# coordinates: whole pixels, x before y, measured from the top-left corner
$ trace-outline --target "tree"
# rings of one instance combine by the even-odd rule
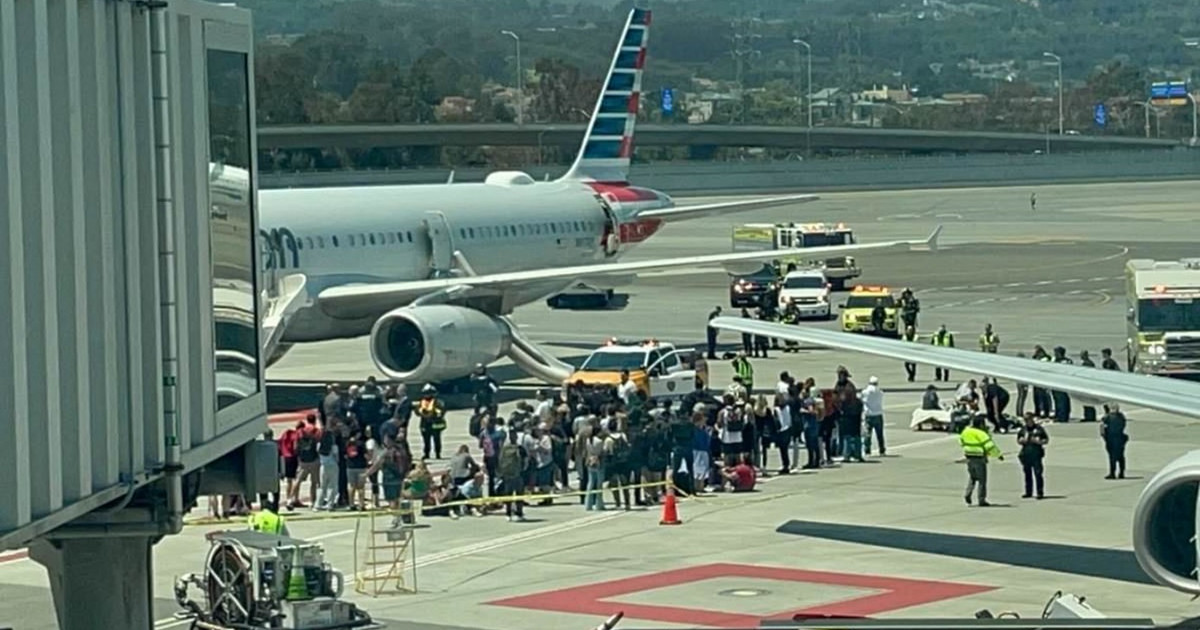
[[[590,115],[590,110],[601,89],[601,81],[593,79],[584,78],[579,68],[558,59],[539,58],[535,63],[534,68],[537,78],[533,94],[533,120],[552,122],[557,121],[583,121]]]

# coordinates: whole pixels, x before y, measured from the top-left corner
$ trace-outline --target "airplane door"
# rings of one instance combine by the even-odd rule
[[[609,193],[597,196],[605,216],[605,224],[601,239],[601,246],[607,259],[617,255],[620,250],[619,226],[614,206],[620,203],[615,197]]]
[[[450,228],[446,216],[441,212],[426,212],[426,217],[424,221],[425,229],[429,242],[429,262],[431,270],[437,275],[446,275],[452,270],[453,262],[453,245]]]

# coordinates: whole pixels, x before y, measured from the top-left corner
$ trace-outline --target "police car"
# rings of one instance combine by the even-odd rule
[[[872,334],[883,334],[889,336],[899,336],[898,326],[899,310],[894,296],[889,288],[880,286],[855,286],[846,301],[840,305],[841,312],[840,319],[841,329],[846,332],[854,332]],[[881,305],[885,311],[882,331],[877,331],[872,320],[873,311]]]
[[[619,385],[622,371],[628,371],[632,382],[651,397],[661,399],[679,398],[693,391],[695,379],[698,375],[707,383],[707,370],[703,367],[699,372],[696,368],[692,350],[677,350],[674,345],[652,339],[638,341],[612,338],[591,353],[581,366],[563,384],[568,387],[581,385],[593,388],[615,387]]]

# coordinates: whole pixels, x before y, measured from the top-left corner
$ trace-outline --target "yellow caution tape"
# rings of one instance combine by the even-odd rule
[[[680,499],[705,499],[703,495],[689,494],[680,489],[669,480],[664,481],[616,486],[594,490],[578,490],[569,492],[482,497],[438,504],[416,505],[408,510],[385,508],[371,510],[349,511],[331,511],[308,513],[280,513],[286,522],[297,522],[357,518],[365,517],[371,514],[399,515],[434,508],[468,506],[490,506],[519,501],[529,503],[557,499],[578,497],[598,492],[609,492],[658,487],[671,487]],[[204,517],[185,521],[185,526],[206,526],[232,523],[234,519],[220,519],[212,517]]]

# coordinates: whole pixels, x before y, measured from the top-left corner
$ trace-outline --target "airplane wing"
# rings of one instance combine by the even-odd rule
[[[667,223],[721,215],[731,213],[762,209],[792,204],[805,203],[818,200],[818,195],[793,195],[718,202],[645,211],[638,214],[638,219],[659,219]]]
[[[1153,376],[1114,371],[964,350],[808,327],[764,322],[740,318],[718,317],[709,322],[715,328],[765,336],[937,366],[983,375],[998,377],[1104,401],[1114,401],[1200,419],[1200,384]]]
[[[553,286],[549,295],[576,280],[590,277],[634,274],[641,271],[686,267],[699,267],[724,264],[729,265],[796,255],[817,259],[877,250],[926,248],[935,252],[937,238],[941,230],[939,225],[928,238],[919,240],[881,242],[877,243],[716,254],[629,262],[605,263],[559,268],[475,275],[460,255],[456,255],[467,275],[455,277],[388,283],[346,285],[328,288],[318,293],[317,300],[322,310],[332,314],[338,311],[356,313],[368,312],[371,306],[386,303],[404,304],[413,300],[441,293],[456,293],[502,289],[517,286]]]

